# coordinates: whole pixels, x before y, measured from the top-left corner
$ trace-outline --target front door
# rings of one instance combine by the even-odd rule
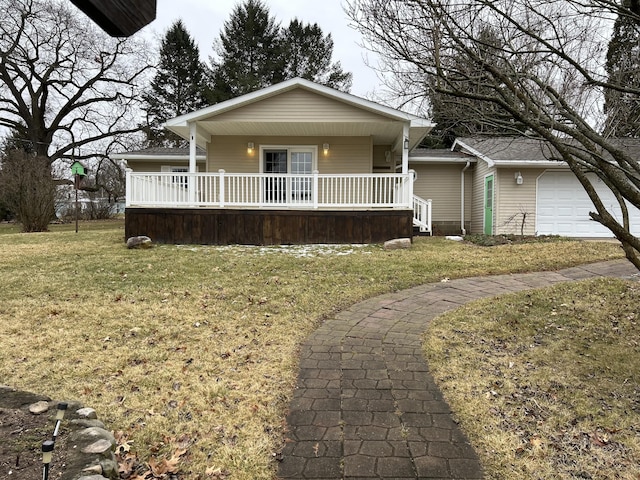
[[[314,166],[314,150],[307,148],[299,148],[294,147],[285,149],[264,149],[264,174],[283,174],[265,179],[265,201],[278,203],[289,202],[303,202],[311,200],[311,192],[312,182],[310,177],[295,178],[299,175],[312,175]],[[290,173],[291,177],[284,175]]]
[[[484,196],[484,235],[493,235],[493,216],[494,194],[494,175],[489,175],[485,177]]]

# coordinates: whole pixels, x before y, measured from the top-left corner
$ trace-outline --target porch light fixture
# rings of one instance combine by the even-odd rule
[[[515,173],[514,177],[517,185],[522,185],[523,183],[523,176],[522,176],[520,171],[519,171]]]
[[[253,154],[254,147],[254,143],[252,142],[248,142],[247,147],[247,153],[251,154],[252,152]]]
[[[410,138],[406,137],[404,139],[404,149],[407,150],[409,149],[409,139]]]
[[[324,143],[323,146],[323,151],[324,155],[327,155],[329,151],[329,145],[328,143]]]

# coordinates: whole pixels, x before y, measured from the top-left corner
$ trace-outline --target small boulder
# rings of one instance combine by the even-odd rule
[[[39,401],[35,403],[34,403],[29,406],[29,412],[35,415],[39,415],[48,411],[49,409],[49,403],[46,401]]]
[[[406,249],[411,247],[411,238],[397,238],[399,239],[394,239],[384,242],[384,249],[387,250],[402,249]]]
[[[87,419],[92,420],[97,419],[97,414],[95,410],[92,408],[86,407],[80,409],[76,411],[76,414],[82,419]]]
[[[136,248],[139,249],[147,249],[152,247],[153,245],[152,241],[149,237],[145,236],[137,236],[128,238],[126,244],[127,248],[132,249]]]

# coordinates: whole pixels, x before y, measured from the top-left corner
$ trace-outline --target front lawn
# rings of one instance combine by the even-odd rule
[[[571,479],[640,479],[640,356],[640,283],[610,279],[599,279],[580,283],[562,284],[535,291],[502,296],[497,299],[484,299],[437,318],[426,333],[425,352],[432,371],[457,417],[480,456],[488,480]]]
[[[384,251],[380,246],[298,247],[258,247],[158,246],[150,250],[126,250],[122,222],[81,224],[77,235],[70,226],[53,226],[51,232],[38,234],[0,233],[0,377],[5,384],[57,398],[77,399],[97,410],[100,418],[124,437],[143,462],[180,453],[179,466],[187,479],[207,478],[228,473],[235,479],[269,479],[275,475],[274,456],[282,447],[284,415],[295,383],[298,344],[328,315],[366,297],[446,278],[558,268],[579,263],[623,257],[620,247],[610,243],[568,242],[498,246],[487,248],[435,238],[418,238],[411,250]]]

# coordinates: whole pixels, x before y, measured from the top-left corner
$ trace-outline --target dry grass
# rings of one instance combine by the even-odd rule
[[[427,333],[425,351],[438,382],[481,457],[488,479],[640,479],[640,330],[640,283],[605,279],[572,284],[568,284],[476,302],[436,319]]]
[[[297,347],[325,316],[363,298],[425,282],[472,275],[557,268],[577,263],[622,257],[618,246],[603,243],[508,245],[489,249],[435,238],[418,240],[411,250],[387,252],[377,246],[312,249],[302,247],[290,248],[160,246],[143,252],[124,248],[122,222],[82,224],[77,235],[71,226],[53,227],[49,234],[19,234],[0,226],[0,274],[4,283],[0,295],[0,377],[3,383],[60,398],[77,399],[94,408],[112,428],[126,432],[142,459],[171,455],[177,449],[187,447],[180,466],[185,479],[207,478],[206,470],[228,472],[236,479],[267,479],[275,476],[273,454],[281,448],[284,416],[295,380]]]

